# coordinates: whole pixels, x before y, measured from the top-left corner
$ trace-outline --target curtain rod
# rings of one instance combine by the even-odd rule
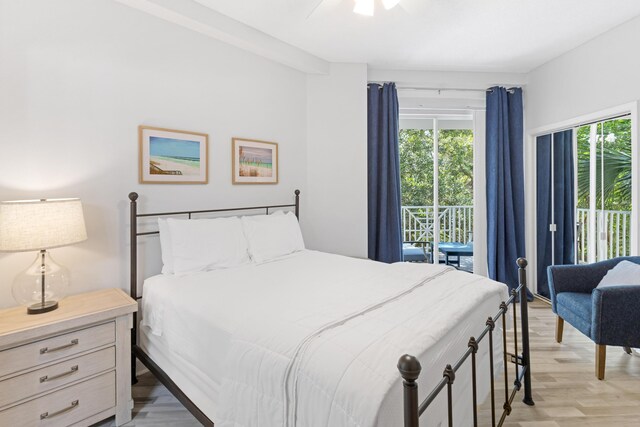
[[[398,86],[396,90],[405,90],[428,91],[435,91],[439,92],[444,91],[449,91],[472,92],[493,92],[493,88],[483,89],[475,89],[471,88],[467,89],[463,88],[445,88],[423,87],[408,87]],[[515,93],[514,88],[510,88],[506,91],[510,93]],[[367,84],[373,83],[378,84],[382,84],[386,82],[370,82]]]

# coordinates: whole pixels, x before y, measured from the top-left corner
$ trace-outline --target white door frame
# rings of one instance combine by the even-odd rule
[[[432,227],[433,227],[433,233],[432,260],[434,264],[439,265],[439,249],[441,225],[440,221],[439,202],[439,125],[438,118],[433,118],[433,155],[432,153],[433,161],[433,207],[434,219]]]
[[[473,258],[473,273],[488,277],[487,248],[487,228],[486,195],[486,110],[475,110],[473,113],[473,120],[474,124],[473,135],[474,140],[473,149],[473,172],[474,180],[473,184],[474,194],[474,216],[473,249],[474,253]]]
[[[537,293],[537,270],[536,205],[536,137],[543,135],[573,128],[582,124],[603,120],[616,116],[629,113],[631,118],[632,170],[632,185],[631,240],[630,255],[640,255],[640,229],[638,221],[632,220],[637,217],[640,200],[640,183],[638,178],[640,169],[640,137],[638,124],[640,120],[640,101],[633,102],[624,104],[548,125],[539,127],[526,131],[525,146],[525,213],[525,227],[526,253],[530,268],[527,269],[527,278],[532,292]]]

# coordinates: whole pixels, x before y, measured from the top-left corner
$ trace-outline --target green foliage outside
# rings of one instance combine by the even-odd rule
[[[620,210],[627,211],[631,209],[631,121],[625,118],[605,122],[597,125],[598,142],[596,183],[597,191],[596,198],[599,209],[601,204],[602,162],[604,158],[604,209],[609,210]],[[443,206],[473,205],[473,132],[469,130],[441,130],[439,134],[439,204]],[[402,129],[399,136],[402,201],[403,206],[433,206],[433,132],[429,130]],[[578,127],[577,138],[578,208],[589,208],[590,126]],[[604,136],[604,149],[600,150],[602,138]]]
[[[473,206],[473,130],[439,130],[439,202],[440,206]],[[401,129],[399,137],[400,159],[402,202],[403,206],[433,206],[433,178],[434,174],[433,149],[433,130]]]
[[[617,119],[597,124],[596,193],[597,208],[601,210],[602,194],[602,162],[604,159],[604,210],[610,210],[631,211],[631,121],[627,119]],[[591,126],[582,126],[577,130],[578,184],[578,208],[589,209],[590,145],[590,138]],[[604,138],[604,147],[601,146]]]

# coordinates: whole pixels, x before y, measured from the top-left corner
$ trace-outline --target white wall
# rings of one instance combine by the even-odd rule
[[[541,66],[530,73],[526,104],[526,124],[528,129],[534,129],[595,112],[640,99],[640,57],[637,53],[637,48],[640,41],[640,16]]]
[[[308,92],[307,109],[308,124],[307,135],[307,182],[308,196],[303,215],[307,220],[305,237],[308,247],[358,257],[367,257],[367,70],[364,64],[331,64],[329,75],[309,75],[307,87]]]
[[[128,287],[127,192],[139,191],[142,211],[180,207],[223,207],[293,201],[293,190],[299,187],[306,198],[306,151],[307,75],[108,0],[22,1],[0,1],[0,200],[32,198],[80,197],[84,204],[89,240],[76,246],[52,250],[53,257],[73,271],[73,293],[101,287]],[[210,141],[210,183],[206,185],[138,185],[137,125],[142,124],[209,133]],[[231,181],[231,136],[277,141],[280,145],[280,185],[232,186]],[[12,277],[30,263],[35,254],[0,254],[0,308],[14,304],[10,291]],[[349,138],[365,138],[348,131]],[[358,168],[353,175],[367,176]]]

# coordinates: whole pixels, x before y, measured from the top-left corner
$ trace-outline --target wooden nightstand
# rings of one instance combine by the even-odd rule
[[[60,301],[58,310],[47,313],[27,316],[24,306],[0,311],[0,426],[87,426],[114,415],[118,426],[130,421],[133,404],[131,393],[131,329],[133,325],[132,315],[137,309],[137,303],[120,289],[109,289],[66,297]]]

